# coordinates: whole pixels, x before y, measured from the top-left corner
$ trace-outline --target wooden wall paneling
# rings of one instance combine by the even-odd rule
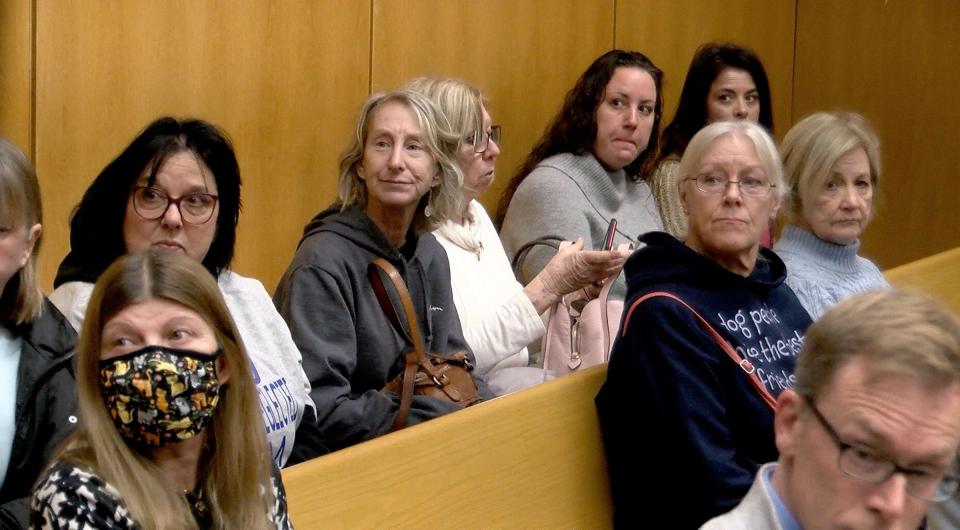
[[[33,45],[33,0],[6,0],[0,3],[0,134],[16,144],[30,157],[32,154],[32,111]]]
[[[271,292],[293,253],[305,222],[335,198],[336,160],[353,125],[355,108],[366,98],[369,82],[370,3],[350,0],[263,2],[256,0],[217,1],[117,2],[105,0],[39,1],[37,17],[37,156],[49,221],[41,276],[45,288],[50,288],[56,267],[68,249],[68,215],[92,179],[153,119],[164,114],[201,117],[227,130],[238,153],[243,181],[243,203],[234,268],[246,275],[258,277]]]
[[[489,100],[489,109],[494,121],[503,125],[502,153],[497,163],[497,178],[481,199],[492,216],[501,191],[558,110],[564,96],[582,72],[596,57],[612,47],[614,0],[529,0],[522,2],[495,0],[480,2],[473,0],[373,0],[373,43],[371,83],[373,92],[392,89],[417,76],[436,75],[459,77],[477,85]]]
[[[862,252],[875,259],[882,268],[889,268],[960,245],[960,185],[956,176],[960,161],[957,126],[960,121],[960,103],[954,90],[960,83],[960,71],[956,59],[960,54],[960,3],[951,0],[906,2],[901,0],[835,2],[828,0],[798,0],[796,66],[793,106],[796,120],[814,111],[843,109],[861,112],[875,125],[881,140],[881,153],[884,164],[877,215],[865,233]]]
[[[674,113],[690,61],[698,46],[711,41],[730,41],[752,48],[762,60],[770,82],[776,132],[780,138],[791,124],[791,110],[795,16],[796,0],[731,0],[720,3],[704,2],[700,0],[618,0],[616,15],[616,47],[636,50],[647,54],[665,73],[664,95],[665,99],[663,127],[667,124]]]

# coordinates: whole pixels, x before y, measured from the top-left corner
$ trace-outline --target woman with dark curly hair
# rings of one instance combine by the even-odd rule
[[[614,243],[636,242],[640,234],[662,228],[660,217],[645,178],[656,151],[662,108],[661,87],[663,74],[643,53],[613,49],[595,60],[580,77],[540,141],[509,183],[499,204],[497,218],[505,248],[511,256],[529,242],[552,236],[567,240],[584,239],[584,248],[592,249],[601,246],[611,220],[618,219]],[[527,283],[539,273],[557,250],[549,245],[537,245],[527,253],[519,268],[520,281]],[[619,280],[612,290],[614,296],[622,298],[625,291],[623,281]]]
[[[718,121],[746,120],[763,125],[772,135],[774,128],[769,82],[762,63],[752,50],[735,44],[710,42],[700,47],[693,57],[683,86],[675,115],[663,131],[661,147],[651,179],[651,185],[663,222],[664,230],[682,240],[687,234],[686,216],[681,207],[678,192],[678,173],[679,161],[692,137],[707,124]]]

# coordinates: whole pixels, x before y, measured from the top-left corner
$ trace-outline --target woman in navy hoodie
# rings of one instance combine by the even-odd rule
[[[760,238],[777,212],[786,191],[776,147],[766,131],[750,122],[718,122],[705,127],[693,137],[680,163],[679,193],[690,229],[684,242],[659,231],[641,236],[646,246],[634,254],[625,265],[628,291],[624,323],[612,353],[607,379],[596,400],[610,468],[617,526],[642,526],[652,528],[696,528],[703,522],[736,506],[748,490],[759,465],[776,459],[771,402],[780,391],[793,385],[794,362],[810,319],[786,283],[785,265],[772,251],[759,247]],[[683,510],[665,511],[662,506],[683,505]],[[720,344],[725,342],[732,348],[729,355]],[[645,295],[666,292],[675,297]]]

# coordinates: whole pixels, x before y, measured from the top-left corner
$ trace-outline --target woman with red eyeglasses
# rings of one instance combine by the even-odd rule
[[[272,455],[277,467],[284,465],[292,450],[296,429],[307,408],[313,408],[308,381],[301,366],[301,355],[260,281],[240,276],[229,269],[233,255],[240,204],[241,177],[234,149],[223,131],[208,122],[163,117],[150,124],[93,180],[71,218],[70,252],[60,264],[51,300],[79,331],[97,278],[116,258],[129,253],[156,250],[183,254],[202,264],[217,281],[253,364],[255,382]]]

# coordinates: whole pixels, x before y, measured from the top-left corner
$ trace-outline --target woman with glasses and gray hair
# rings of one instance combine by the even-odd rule
[[[683,242],[664,232],[649,233],[640,238],[645,245],[625,263],[628,291],[620,334],[612,352],[606,380],[596,400],[609,464],[617,527],[639,525],[660,528],[696,528],[710,518],[734,508],[746,494],[760,465],[777,458],[772,426],[774,397],[793,384],[793,368],[810,318],[786,283],[786,268],[776,254],[760,246],[760,238],[775,217],[786,189],[775,143],[761,126],[748,121],[711,123],[693,136],[680,161],[680,200],[690,228]],[[662,510],[655,508],[679,503],[683,510]]]
[[[786,225],[774,249],[787,265],[788,271],[787,281],[814,320],[832,305],[851,295],[889,286],[878,267],[867,259],[858,255],[860,238],[873,213],[873,201],[877,188],[880,171],[879,139],[865,118],[857,114],[845,112],[818,112],[805,118],[792,127],[783,140],[780,149],[788,184],[794,193],[786,208],[790,223]]]
[[[496,230],[486,211],[477,200],[493,181],[496,160],[500,153],[500,125],[494,125],[477,88],[461,80],[446,78],[419,78],[408,84],[409,88],[427,95],[439,106],[460,139],[456,160],[463,174],[462,209],[433,232],[446,251],[450,263],[453,294],[465,336],[477,359],[476,374],[485,378],[494,394],[505,394],[543,381],[545,376],[543,369],[528,366],[528,354],[526,346],[542,336],[545,330],[541,315],[564,295],[616,274],[627,257],[615,251],[587,251],[570,248],[559,251],[525,287],[516,280]]]
[[[284,466],[292,450],[296,429],[308,408],[312,408],[309,384],[301,366],[301,356],[285,324],[260,281],[240,276],[230,270],[240,209],[240,173],[233,147],[224,133],[214,125],[200,120],[179,120],[165,116],[148,125],[94,180],[71,216],[70,252],[60,264],[51,300],[67,317],[78,331],[81,327],[95,282],[114,260],[125,254],[153,249],[184,254],[202,264],[217,281],[253,364],[255,382],[272,455],[278,467]]]

